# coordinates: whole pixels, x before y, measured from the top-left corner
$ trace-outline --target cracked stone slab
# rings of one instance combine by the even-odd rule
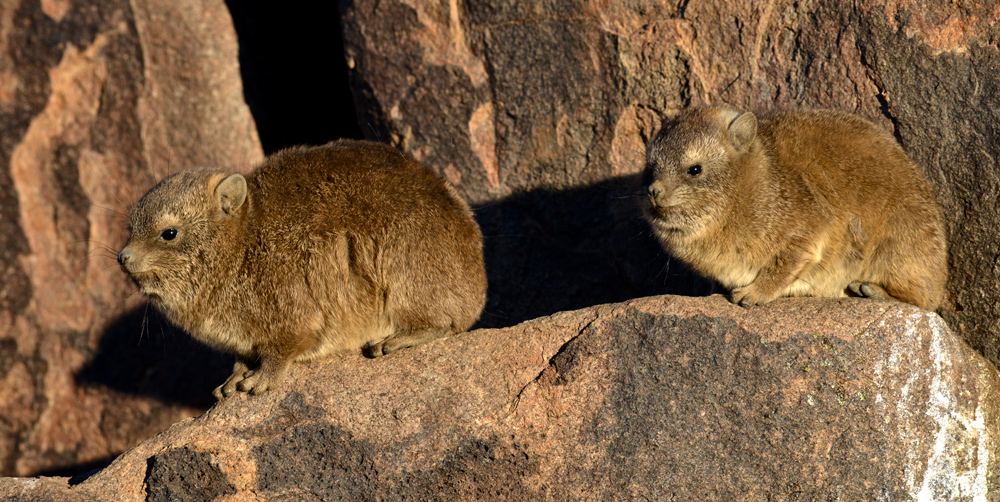
[[[204,494],[218,500],[627,500],[1000,500],[1000,471],[996,456],[999,425],[1000,377],[990,363],[954,335],[938,315],[899,303],[864,300],[783,299],[763,308],[744,310],[717,296],[702,298],[659,296],[561,313],[500,330],[486,329],[439,340],[372,361],[353,353],[293,368],[282,388],[260,397],[237,396],[140,444],[103,470],[71,486],[65,478],[0,479],[0,498],[18,501],[102,499],[137,501],[174,494]]]

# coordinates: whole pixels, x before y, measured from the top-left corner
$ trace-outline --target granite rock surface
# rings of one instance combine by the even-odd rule
[[[443,339],[372,361],[353,353],[294,368],[281,388],[259,397],[236,395],[197,418],[182,421],[119,457],[108,468],[85,478],[0,479],[0,498],[7,500],[234,501],[308,500],[1000,500],[997,440],[1000,428],[1000,377],[992,365],[953,334],[937,315],[899,303],[862,300],[787,299],[746,311],[717,296],[702,298],[660,296],[562,313],[501,330],[485,329]]]

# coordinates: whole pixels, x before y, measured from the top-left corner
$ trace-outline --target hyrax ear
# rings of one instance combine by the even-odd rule
[[[751,112],[747,112],[742,114],[732,121],[728,127],[728,131],[731,142],[738,150],[745,151],[748,149],[751,143],[755,139],[757,132],[757,121],[755,115]]]
[[[239,174],[232,174],[220,182],[215,189],[215,197],[220,209],[227,214],[231,214],[243,204],[246,198],[247,192],[247,187],[245,178]]]

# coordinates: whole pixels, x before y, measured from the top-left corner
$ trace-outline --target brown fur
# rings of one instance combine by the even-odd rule
[[[773,112],[759,117],[723,108],[693,108],[665,125],[648,147],[646,178],[650,204],[648,214],[653,230],[670,253],[732,290],[732,300],[744,306],[762,304],[783,296],[840,297],[850,295],[896,299],[934,311],[942,303],[947,275],[947,253],[943,218],[928,183],[892,137],[859,117],[832,111]],[[699,164],[702,173],[695,175],[688,171]]]
[[[485,302],[486,281],[480,231],[468,206],[451,187],[429,169],[383,144],[343,140],[320,147],[288,149],[271,156],[245,178],[225,169],[193,169],[166,178],[141,199],[130,215],[130,240],[119,255],[123,269],[131,275],[145,295],[174,322],[202,342],[238,356],[232,376],[214,392],[219,399],[237,390],[261,393],[279,384],[291,362],[318,358],[334,352],[364,348],[374,357],[467,329],[478,319]],[[171,241],[163,238],[170,228],[178,232]]]

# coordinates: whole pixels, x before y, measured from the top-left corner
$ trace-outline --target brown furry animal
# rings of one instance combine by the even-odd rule
[[[718,107],[690,109],[665,125],[648,147],[646,175],[649,202],[648,217],[654,231],[669,252],[732,291],[732,301],[744,306],[764,304],[778,297],[795,296],[894,298],[932,311],[943,302],[947,274],[947,252],[943,218],[928,183],[892,137],[861,118],[833,111],[774,112],[760,116]]]
[[[388,146],[370,142],[341,140],[321,147],[287,149],[271,156],[246,177],[226,169],[197,169],[178,173],[163,180],[141,199],[130,215],[130,239],[118,256],[122,266],[152,303],[172,321],[202,342],[237,356],[232,376],[214,392],[219,400],[237,390],[259,394],[280,383],[291,361],[312,360],[337,351],[364,349],[373,357],[468,329],[478,319],[485,302],[486,283],[481,233],[466,202],[437,174]]]

